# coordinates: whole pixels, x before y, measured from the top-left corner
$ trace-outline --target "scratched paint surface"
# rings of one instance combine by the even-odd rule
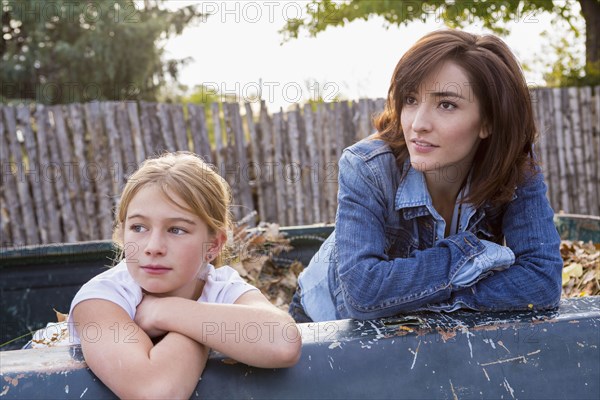
[[[513,399],[549,398],[600,399],[600,357],[598,333],[600,329],[600,297],[565,300],[558,311],[539,313],[479,313],[461,312],[449,314],[426,313],[371,321],[344,320],[301,325],[304,343],[302,358],[294,368],[278,370],[252,368],[213,353],[193,398],[389,398],[432,399],[492,398]],[[114,398],[111,392],[85,367],[79,346],[71,348],[0,352],[1,398]]]

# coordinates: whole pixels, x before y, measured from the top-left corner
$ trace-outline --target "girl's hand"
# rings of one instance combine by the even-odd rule
[[[158,328],[156,325],[157,321],[158,309],[160,298],[150,295],[144,294],[143,299],[137,307],[136,313],[134,321],[150,338],[155,338],[166,334],[167,332]]]

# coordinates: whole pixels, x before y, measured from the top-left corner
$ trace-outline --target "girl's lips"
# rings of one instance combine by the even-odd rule
[[[147,273],[153,275],[159,275],[164,274],[170,271],[172,269],[167,267],[161,266],[149,265],[147,266],[142,266],[141,269],[145,271]]]

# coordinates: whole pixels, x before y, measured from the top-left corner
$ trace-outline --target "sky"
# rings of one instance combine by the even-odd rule
[[[287,19],[305,16],[305,1],[194,1],[172,0],[167,3],[169,8],[178,8],[188,4],[198,4],[201,10],[211,15],[196,26],[187,27],[181,35],[170,39],[165,43],[166,56],[172,58],[193,58],[191,62],[182,68],[178,83],[191,87],[202,84],[221,93],[234,94],[239,101],[253,101],[253,95],[261,90],[262,97],[271,111],[321,96],[326,100],[334,100],[335,96],[346,99],[373,98],[385,97],[394,68],[402,54],[424,34],[444,27],[443,21],[433,15],[426,23],[415,22],[407,26],[385,28],[386,22],[380,17],[372,17],[368,21],[358,20],[341,27],[329,28],[314,38],[303,32],[300,38],[283,43],[283,35],[278,32],[284,26]],[[521,15],[507,25],[511,33],[504,39],[520,61],[536,67],[535,60],[548,51],[548,41],[539,37],[544,30],[552,30],[549,14]],[[525,73],[530,86],[544,86],[542,72],[539,67]],[[465,30],[475,33],[485,33],[480,24],[470,24]]]

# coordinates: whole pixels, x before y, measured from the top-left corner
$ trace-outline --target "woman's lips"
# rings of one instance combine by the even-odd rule
[[[145,266],[142,266],[141,269],[145,271],[147,273],[153,275],[159,275],[164,274],[170,271],[172,269],[167,267],[159,265],[149,265]]]
[[[416,140],[412,140],[411,142],[413,145],[416,151],[420,153],[426,153],[430,152],[434,150],[440,146],[436,146],[428,142],[424,141]]]

